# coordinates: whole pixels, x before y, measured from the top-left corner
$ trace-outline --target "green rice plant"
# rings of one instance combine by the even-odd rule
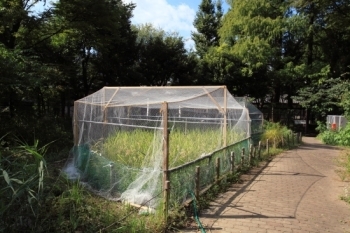
[[[161,132],[157,132],[144,130],[135,130],[133,131],[120,131],[109,137],[103,142],[102,151],[103,155],[111,161],[115,161],[128,167],[139,168],[143,167],[148,160],[147,156],[152,154],[151,148],[154,146],[159,149],[158,153],[162,153],[162,136]],[[169,138],[169,161],[170,167],[175,167],[191,161],[222,147],[222,133],[218,130],[201,130],[197,129],[193,130],[188,130],[186,133],[177,129],[170,131]],[[237,141],[243,139],[243,134],[228,133],[229,141]],[[98,148],[96,145],[91,149]]]
[[[154,131],[142,130],[135,130],[133,131],[119,131],[113,135],[107,138],[103,143],[103,147],[102,152],[105,157],[112,161],[117,161],[122,164],[129,167],[142,167],[142,162],[147,154],[150,147],[154,139]]]

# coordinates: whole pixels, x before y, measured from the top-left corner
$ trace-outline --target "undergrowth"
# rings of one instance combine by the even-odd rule
[[[320,134],[318,136],[324,143],[329,145],[348,146],[349,148],[350,144],[350,124],[346,124],[348,125],[344,128],[341,128],[341,129],[337,131],[337,130],[326,129],[325,126],[320,123],[318,129],[320,130]]]
[[[340,130],[334,130],[326,128],[325,124],[318,122],[318,129],[320,133],[317,137],[322,140],[325,144],[331,145],[340,146],[344,147],[343,151],[336,161],[338,167],[336,171],[341,180],[347,182],[348,185],[344,188],[344,194],[340,198],[350,204],[350,186],[348,182],[350,182],[350,148],[349,150],[350,144],[350,124],[347,124],[345,128],[341,128]]]
[[[336,171],[338,175],[342,181],[347,182],[347,186],[344,187],[344,192],[341,196],[340,198],[350,204],[350,184],[349,186],[350,178],[350,148],[344,148],[343,152],[341,154],[337,159],[336,162],[338,166],[338,168]]]
[[[41,146],[37,140],[31,145],[21,142],[17,142],[17,144],[9,147],[6,138],[1,136],[0,141],[0,232],[121,232],[119,233],[128,232],[163,232],[165,228],[164,222],[159,210],[154,214],[139,214],[139,208],[137,208],[114,201],[110,201],[89,192],[80,182],[70,180],[64,175],[56,171],[57,167],[56,163],[48,163],[45,158],[49,145]]]

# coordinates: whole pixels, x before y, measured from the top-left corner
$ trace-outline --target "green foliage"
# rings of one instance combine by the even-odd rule
[[[188,54],[185,48],[183,39],[176,33],[168,33],[161,29],[157,29],[148,23],[144,25],[139,25],[134,27],[133,30],[137,35],[136,42],[138,49],[136,61],[134,65],[134,70],[138,76],[136,80],[129,80],[131,81],[146,85],[156,85],[158,86],[171,84],[173,85],[180,84],[191,83],[193,79],[193,72],[196,62],[190,54]]]
[[[342,93],[341,97],[340,95],[341,100],[339,105],[343,108],[344,112],[344,115],[348,117],[350,120],[350,86],[348,81],[346,82],[341,82],[338,84],[341,89],[342,87],[343,91],[339,93]]]
[[[1,149],[0,154],[0,170],[2,174],[0,176],[0,183],[2,188],[0,191],[0,214],[1,218],[0,222],[2,227],[1,231],[12,229],[22,230],[34,228],[36,226],[41,207],[45,198],[43,195],[44,188],[44,176],[46,169],[46,163],[44,159],[44,155],[47,150],[47,145],[40,148],[38,146],[38,142],[36,141],[33,146],[22,143],[18,149],[9,150],[11,148]],[[2,138],[0,142],[4,143],[4,138]]]
[[[269,143],[273,143],[275,140],[277,145],[276,146],[282,143],[283,139],[284,141],[286,137],[292,133],[292,131],[285,126],[281,125],[280,123],[276,123],[265,121],[264,124],[264,132],[261,139],[263,144],[268,138],[269,142]]]
[[[312,109],[315,114],[319,117],[325,117],[328,113],[333,112],[339,112],[342,104],[346,109],[347,105],[346,96],[348,92],[347,86],[342,82],[340,78],[334,79],[330,78],[330,79],[323,78],[323,80],[315,79],[315,84],[305,87],[301,88],[298,92],[298,96],[294,98],[304,107],[307,108]]]
[[[323,142],[330,145],[349,146],[350,146],[350,124],[346,124],[348,125],[344,128],[342,128],[338,131],[328,130],[321,132],[318,136]]]
[[[6,136],[0,139],[1,144],[0,151],[0,184],[2,188],[0,190],[0,232],[72,232],[76,231],[95,232],[104,229],[117,232],[162,232],[165,227],[162,219],[159,213],[149,215],[138,216],[138,209],[93,195],[85,189],[81,182],[68,180],[64,176],[52,177],[54,163],[46,164],[44,157],[48,148],[48,144],[40,148],[37,140],[32,146],[22,142],[17,147],[9,146]]]
[[[216,7],[211,0],[202,0],[199,6],[199,9],[194,20],[194,25],[198,32],[192,32],[192,39],[194,40],[197,54],[202,58],[208,51],[210,47],[219,45],[219,39],[218,30],[221,25],[221,19],[223,14],[222,9],[221,2],[220,0],[216,2]]]

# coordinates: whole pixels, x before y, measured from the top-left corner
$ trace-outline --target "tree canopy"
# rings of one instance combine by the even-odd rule
[[[287,111],[293,110],[295,102],[308,110],[308,114],[320,119],[327,114],[348,112],[347,87],[350,65],[349,41],[350,9],[349,1],[320,0],[316,1],[278,1],[274,0],[228,1],[230,8],[224,14],[221,1],[202,0],[193,23],[196,29],[192,34],[192,38],[195,43],[195,51],[187,51],[182,37],[173,32],[169,33],[150,24],[132,25],[131,21],[135,4],[125,3],[121,0],[62,0],[52,3],[52,7],[38,13],[33,13],[33,5],[47,1],[3,0],[0,4],[0,68],[1,72],[0,95],[2,116],[15,116],[26,115],[28,108],[34,117],[41,117],[47,115],[63,116],[67,114],[73,101],[99,89],[104,86],[175,85],[227,85],[230,91],[235,95],[251,97],[260,107],[268,109],[266,117],[277,122],[284,113],[277,111],[281,102],[286,104]]]

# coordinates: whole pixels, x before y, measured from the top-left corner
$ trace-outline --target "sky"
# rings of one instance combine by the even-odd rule
[[[194,18],[201,2],[201,0],[122,0],[126,3],[132,2],[136,4],[136,7],[133,12],[132,24],[141,24],[150,23],[157,28],[161,28],[168,32],[178,32],[180,36],[182,36],[185,42],[185,46],[188,50],[194,48],[194,43],[191,37],[191,32],[196,31],[193,25]],[[225,1],[226,0],[222,0],[224,12],[227,8],[227,5]]]
[[[144,24],[148,23],[152,24],[155,28],[160,28],[167,32],[176,32],[184,38],[186,50],[194,49],[194,43],[191,37],[191,32],[196,31],[193,25],[193,22],[197,11],[202,0],[122,0],[126,3],[132,2],[136,4],[136,7],[133,12],[133,17],[131,20],[133,24]],[[226,0],[222,0],[224,12],[227,10],[227,5],[225,1]],[[35,6],[38,10],[42,9],[42,6]]]

